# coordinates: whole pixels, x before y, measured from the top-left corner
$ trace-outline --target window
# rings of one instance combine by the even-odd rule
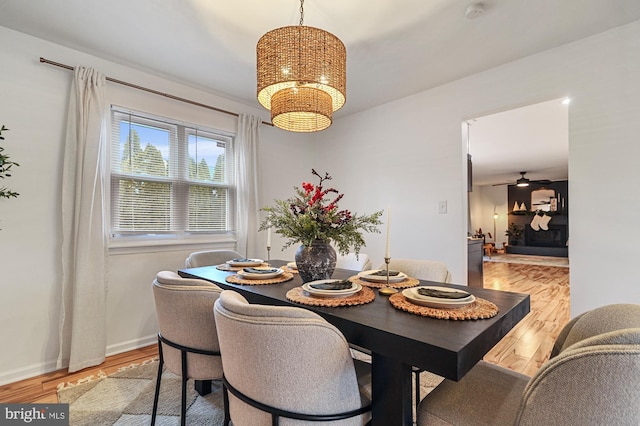
[[[111,180],[111,238],[130,236],[162,236],[184,238],[197,234],[230,233],[234,231],[236,182],[234,167],[235,160],[233,138],[221,132],[196,126],[112,107]]]

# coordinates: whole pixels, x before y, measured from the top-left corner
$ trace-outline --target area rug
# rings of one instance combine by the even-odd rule
[[[122,426],[146,426],[150,424],[158,362],[154,360],[140,365],[133,365],[108,376],[101,374],[83,379],[73,383],[63,383],[58,386],[58,402],[70,404],[70,425],[75,426],[117,425]],[[224,413],[221,381],[212,382],[212,393],[204,397],[199,395],[194,389],[191,379],[187,384],[187,413],[186,424],[222,426]],[[176,426],[180,424],[180,378],[166,370],[163,374],[156,424],[160,426]],[[441,377],[423,371],[421,375],[421,397],[423,397],[442,381]],[[369,358],[365,355],[360,356],[356,358]]]
[[[539,256],[533,255],[506,254],[492,254],[492,257],[484,256],[483,259],[486,262],[496,262],[507,263],[524,264],[540,266],[569,267],[569,259],[565,257]]]
[[[108,376],[100,375],[81,380],[75,383],[65,383],[58,386],[58,400],[62,403],[69,403],[70,425],[74,426],[119,425],[150,425],[158,361],[154,361],[129,367]],[[193,381],[188,381],[187,386],[187,424],[196,425],[222,425],[224,412],[221,381],[212,382],[212,393],[204,397],[198,395],[194,388]],[[156,424],[162,426],[180,424],[180,408],[181,382],[179,377],[165,370],[163,374]]]

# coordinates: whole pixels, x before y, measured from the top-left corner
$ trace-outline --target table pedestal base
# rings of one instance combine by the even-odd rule
[[[372,397],[373,401],[372,416],[372,426],[409,426],[413,425],[412,412],[412,367],[390,358],[374,353],[372,357]]]

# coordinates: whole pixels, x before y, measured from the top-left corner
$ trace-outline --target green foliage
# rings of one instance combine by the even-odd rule
[[[4,154],[4,148],[0,146],[0,178],[4,179],[7,177],[11,177],[11,168],[14,166],[19,166],[19,164],[14,162],[10,160],[8,155]],[[20,194],[10,190],[6,187],[2,186],[0,189],[0,198],[9,198],[16,197]],[[0,128],[0,141],[5,139],[2,135],[2,131],[6,131],[10,130],[3,125]]]
[[[121,161],[122,172],[156,176],[168,176],[168,170],[161,153],[154,145],[149,143],[142,149],[139,135],[134,128],[129,135],[126,142],[123,147],[123,153]]]
[[[505,235],[510,237],[514,239],[515,240],[519,240],[521,237],[524,230],[524,228],[512,222],[509,226],[505,233]]]
[[[132,128],[123,147],[120,168],[126,174],[140,176],[133,179],[120,179],[119,195],[122,200],[136,200],[132,202],[124,202],[120,204],[118,213],[121,229],[132,230],[167,231],[171,230],[171,185],[165,182],[157,182],[147,177],[168,177],[170,164],[163,159],[161,151],[152,143],[144,143],[136,130]],[[190,157],[187,164],[189,180],[206,182],[204,185],[191,184],[189,188],[188,204],[188,229],[193,231],[206,230],[226,230],[228,190],[223,187],[212,187],[213,182],[224,182],[224,155],[219,155],[213,172],[204,158],[197,162],[194,158]]]
[[[262,208],[261,211],[268,212],[267,216],[260,226],[260,231],[273,227],[277,233],[288,239],[283,249],[299,242],[308,247],[316,240],[335,243],[340,254],[347,254],[352,247],[355,253],[359,253],[361,247],[365,245],[362,232],[381,233],[377,226],[381,224],[382,210],[369,215],[361,215],[353,214],[347,210],[338,210],[338,203],[344,195],[333,188],[323,189],[324,180],[331,180],[331,176],[326,172],[324,178],[312,169],[312,174],[320,179],[319,185],[303,182],[302,189],[294,187],[297,196],[284,200],[275,200],[275,206]]]

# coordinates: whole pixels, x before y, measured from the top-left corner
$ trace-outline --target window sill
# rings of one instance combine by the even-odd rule
[[[119,255],[137,253],[168,252],[175,251],[188,250],[195,251],[201,249],[224,249],[235,248],[237,240],[234,234],[224,234],[213,236],[209,235],[205,237],[194,236],[189,238],[168,238],[164,236],[156,238],[152,237],[128,238],[120,238],[112,239],[109,244],[108,251],[108,255]]]

